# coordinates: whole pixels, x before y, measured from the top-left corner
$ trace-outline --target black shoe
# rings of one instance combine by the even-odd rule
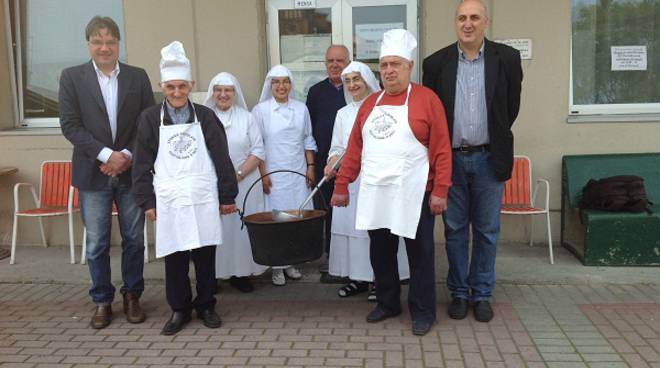
[[[240,291],[244,293],[248,293],[253,291],[254,289],[249,277],[245,276],[246,277],[240,277],[232,276],[229,281],[230,285]]]
[[[489,301],[478,301],[474,303],[474,315],[476,320],[480,322],[488,322],[492,320],[494,314],[491,305]]]
[[[467,316],[468,310],[468,303],[467,299],[459,298],[454,298],[450,304],[448,310],[448,314],[450,318],[459,320],[463,319]]]
[[[428,333],[432,327],[433,323],[434,322],[418,321],[413,320],[412,326],[412,330],[413,334],[418,336],[422,336]]]
[[[367,322],[372,323],[379,322],[386,319],[397,316],[401,314],[401,310],[394,312],[387,311],[377,305],[367,316],[366,318]]]
[[[222,322],[219,316],[213,308],[197,312],[197,316],[207,328],[217,328],[221,327]]]
[[[191,321],[191,317],[190,313],[182,312],[173,312],[170,318],[166,323],[161,331],[161,335],[173,335],[180,331],[187,323]]]

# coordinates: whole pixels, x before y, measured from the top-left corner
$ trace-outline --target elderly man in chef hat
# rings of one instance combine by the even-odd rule
[[[207,107],[193,103],[187,99],[194,85],[190,63],[180,42],[175,41],[162,49],[160,65],[161,79],[160,87],[165,97],[163,103],[146,109],[140,116],[134,158],[133,180],[136,200],[148,219],[156,222],[156,257],[165,257],[166,298],[173,312],[161,331],[162,335],[174,335],[191,319],[192,308],[196,310],[197,316],[207,328],[219,328],[222,322],[215,310],[215,246],[222,243],[222,232],[220,215],[236,211],[234,200],[238,192],[236,176],[228,151],[226,135],[221,123],[214,112]],[[193,301],[191,286],[188,275],[191,258],[195,266],[197,294]]]
[[[399,278],[397,260],[399,236],[405,240],[410,272],[408,306],[412,320],[412,332],[416,335],[424,335],[431,329],[436,317],[436,304],[433,231],[435,216],[446,210],[448,188],[451,184],[451,150],[443,105],[432,90],[409,81],[414,66],[413,53],[417,46],[416,38],[407,30],[395,29],[384,33],[378,65],[385,91],[370,95],[360,107],[336,181],[331,204],[335,206],[345,206],[349,203],[348,187],[361,173],[355,227],[359,230],[368,230],[370,241],[370,259],[375,278],[377,306],[366,316],[367,322],[374,323],[399,315],[401,311]]]

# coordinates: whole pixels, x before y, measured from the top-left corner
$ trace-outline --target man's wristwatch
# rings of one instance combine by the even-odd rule
[[[238,169],[236,173],[239,178],[241,179],[245,178],[244,177],[242,170]]]

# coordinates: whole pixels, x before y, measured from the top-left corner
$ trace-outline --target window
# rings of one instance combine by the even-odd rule
[[[15,72],[19,107],[19,127],[59,127],[58,96],[59,78],[62,70],[67,67],[83,63],[90,60],[86,45],[85,28],[90,19],[95,15],[110,16],[123,31],[122,0],[96,0],[92,2],[85,0],[11,0],[10,5],[10,19],[13,32],[11,37],[14,45]],[[125,54],[123,40],[120,44],[120,57]]]
[[[631,114],[660,113],[660,42],[660,2],[653,0],[572,0],[572,39],[571,64],[570,115],[611,114]]]

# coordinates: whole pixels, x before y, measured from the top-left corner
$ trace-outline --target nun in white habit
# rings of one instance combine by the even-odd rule
[[[352,296],[368,290],[369,284],[375,280],[369,257],[369,237],[367,231],[355,229],[356,210],[358,198],[359,178],[354,182],[349,184],[348,188],[351,200],[347,207],[334,207],[332,221],[329,266],[329,273],[334,276],[347,277],[352,281],[339,289],[338,293],[340,297]],[[325,175],[335,176],[331,168],[336,161],[345,151],[354,122],[362,102],[372,93],[381,91],[380,87],[373,73],[366,64],[354,60],[341,73],[345,98],[347,105],[339,110],[335,120],[329,154],[328,163],[325,169]],[[399,277],[404,280],[409,278],[409,269],[405,246],[401,245],[398,252]],[[368,297],[369,301],[376,301],[375,288],[372,287]]]
[[[261,132],[248,110],[240,85],[236,77],[229,73],[223,72],[216,75],[209,84],[205,105],[214,111],[224,127],[227,138],[229,152],[238,183],[239,193],[236,199],[236,203],[240,210],[246,215],[264,211],[264,196],[259,182],[255,187],[242,208],[248,187],[259,178],[259,171],[255,169],[265,158],[265,154]],[[216,278],[229,279],[232,286],[243,292],[250,292],[254,289],[248,276],[263,274],[267,267],[256,264],[253,260],[248,234],[245,228],[241,229],[241,222],[238,212],[222,216],[223,245],[216,248]]]
[[[297,209],[304,201],[310,192],[310,188],[314,180],[314,153],[317,147],[313,137],[310,116],[305,104],[292,98],[293,80],[291,73],[287,68],[281,65],[276,65],[268,73],[265,80],[259,102],[252,110],[252,114],[262,133],[266,155],[265,168],[266,172],[271,172],[277,170],[290,170],[300,173],[304,173],[305,177],[291,173],[276,173],[263,179],[263,189],[266,194],[265,203],[265,211]],[[285,275],[291,279],[299,279],[303,276],[295,267],[287,266],[280,268],[273,268],[272,281],[274,285],[280,286],[286,283]],[[305,209],[312,209],[311,202]]]

